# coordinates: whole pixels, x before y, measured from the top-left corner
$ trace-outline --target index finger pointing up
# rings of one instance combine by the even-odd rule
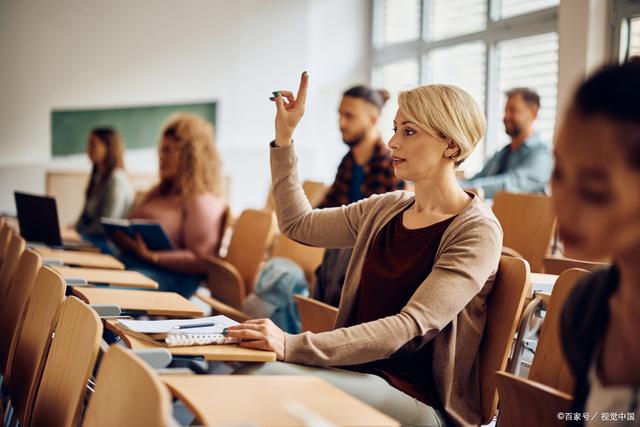
[[[306,101],[307,90],[308,82],[308,75],[306,71],[302,73],[302,74],[297,96],[297,101],[299,101],[301,105],[304,105]]]

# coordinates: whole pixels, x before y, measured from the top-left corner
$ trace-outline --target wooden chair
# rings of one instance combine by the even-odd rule
[[[310,285],[310,292],[313,294],[312,290],[315,283],[315,271],[322,261],[324,253],[324,248],[313,247],[301,244],[289,238],[283,234],[279,234],[276,238],[275,243],[273,247],[271,257],[277,257],[286,258],[298,264],[302,269],[305,275],[306,280]]]
[[[5,220],[0,228],[0,268],[2,265],[9,240],[9,236],[11,231],[11,229]]]
[[[26,246],[25,240],[15,233],[10,231],[8,243],[2,265],[0,268],[0,307],[2,307],[7,293],[12,282],[15,271],[20,258]]]
[[[573,396],[536,382],[527,379],[503,372],[496,372],[500,398],[499,427],[517,427],[564,426],[566,421],[557,419],[557,413],[569,413]]]
[[[316,181],[305,180],[303,183],[303,189],[312,207],[317,207],[321,203],[330,187],[322,182]]]
[[[172,408],[171,395],[150,367],[130,351],[120,346],[112,345],[101,360],[95,385],[95,392],[90,398],[83,422],[83,427],[105,427],[130,425],[141,426],[156,426],[167,427],[175,425],[172,415]]]
[[[497,384],[500,397],[500,419],[499,423],[500,427],[521,426],[530,426],[562,424],[556,418],[557,412],[568,412],[571,404],[574,379],[563,353],[560,336],[560,320],[563,306],[576,281],[588,273],[586,270],[570,269],[562,273],[554,286],[538,341],[534,358],[529,373],[529,378],[525,379],[506,372],[497,372]]]
[[[16,345],[14,356],[8,368],[8,375],[5,379],[6,384],[15,414],[21,425],[28,425],[28,416],[31,412],[33,402],[53,333],[64,298],[66,286],[62,276],[46,266],[41,268],[36,276],[27,307],[24,314],[22,326]]]
[[[297,306],[301,321],[302,331],[308,331],[316,333],[333,330],[338,312],[337,308],[317,300],[299,295],[293,295]]]
[[[559,275],[567,270],[576,268],[591,271],[609,267],[611,263],[580,260],[554,256],[546,256],[543,260],[544,272],[550,274],[555,274]]]
[[[42,265],[42,257],[34,251],[30,249],[26,249],[23,253],[18,264],[14,278],[7,294],[4,306],[0,306],[0,323],[3,327],[0,331],[0,374],[6,377],[8,374],[7,367],[12,359],[18,337],[22,328],[22,322],[24,313],[31,290],[37,273],[40,269]]]
[[[329,188],[326,184],[316,181],[305,180],[302,184],[305,193],[310,203],[313,208],[317,207],[322,201]],[[274,211],[274,203],[272,191],[270,186],[268,193],[267,201],[266,201],[264,209],[270,211]]]
[[[255,279],[266,252],[272,241],[274,220],[272,212],[256,210],[244,210],[236,221],[226,257],[224,258],[211,257],[207,259],[207,286],[210,292],[210,297],[199,291],[197,296],[212,307],[212,309],[235,319],[245,320],[249,318],[240,311],[245,297],[252,292]]]
[[[507,362],[516,328],[523,308],[526,296],[529,292],[529,265],[524,259],[502,256],[500,261],[497,275],[487,301],[487,316],[483,339],[480,348],[480,381],[482,408],[482,424],[487,424],[492,421],[496,413],[498,402],[498,397],[496,385],[495,372],[506,368]]]
[[[529,262],[532,272],[542,272],[543,266],[543,259],[550,247],[552,240],[556,221],[551,198],[547,196],[530,194],[519,194],[504,192],[498,192],[493,199],[493,211],[502,226],[504,234],[503,245],[519,254]]]
[[[88,384],[98,356],[103,328],[101,321],[96,312],[78,298],[71,296],[64,301],[61,310],[60,315],[37,393],[30,424],[32,426],[68,426],[77,425]],[[131,378],[120,375],[117,379],[131,386]]]

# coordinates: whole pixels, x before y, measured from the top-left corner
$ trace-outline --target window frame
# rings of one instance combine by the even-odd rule
[[[407,59],[416,59],[418,66],[420,83],[425,81],[425,59],[431,50],[446,47],[450,47],[479,40],[485,43],[485,102],[484,109],[487,120],[487,129],[484,141],[496,139],[499,131],[497,127],[498,121],[493,115],[501,101],[496,92],[498,81],[497,44],[502,41],[552,32],[558,32],[558,13],[559,5],[503,19],[499,17],[501,0],[487,0],[486,28],[480,31],[438,40],[427,40],[426,25],[429,18],[427,12],[430,0],[420,0],[419,39],[386,45],[382,44],[382,34],[384,14],[384,0],[374,0],[371,44],[371,79],[375,84],[378,80],[377,71],[385,65]],[[490,154],[488,151],[491,144],[484,143],[482,156],[485,161]]]

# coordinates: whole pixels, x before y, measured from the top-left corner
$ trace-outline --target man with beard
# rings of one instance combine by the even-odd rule
[[[493,155],[480,172],[468,180],[460,182],[465,187],[480,190],[486,198],[492,198],[499,191],[504,191],[526,193],[544,192],[552,170],[553,160],[549,144],[541,140],[538,134],[534,132],[533,125],[540,107],[540,97],[534,90],[527,88],[515,88],[506,92],[507,100],[503,121],[505,126],[505,131],[511,138],[511,142]]]
[[[334,182],[318,207],[322,208],[335,207],[352,203],[372,195],[405,188],[405,183],[395,176],[390,152],[383,141],[377,126],[381,110],[389,97],[387,90],[377,90],[364,86],[356,86],[345,91],[339,107],[339,123],[344,143],[348,146],[349,150],[340,163]],[[317,279],[315,298],[338,307],[342,286],[351,254],[351,249],[327,249],[322,262],[316,273]]]

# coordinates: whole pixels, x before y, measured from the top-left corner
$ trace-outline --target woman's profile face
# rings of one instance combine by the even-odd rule
[[[159,173],[162,180],[172,180],[176,178],[179,172],[179,168],[180,152],[178,142],[173,138],[164,136],[159,145]]]
[[[107,147],[105,143],[93,134],[92,133],[89,137],[87,144],[87,153],[89,158],[93,165],[102,165],[107,155]]]
[[[554,205],[557,213],[560,236],[565,248],[565,255],[574,258],[593,260],[622,256],[640,250],[640,171],[631,167],[625,157],[619,141],[620,127],[603,117],[591,117],[587,119],[575,112],[570,112],[558,133],[555,149],[555,165],[551,180]]]
[[[399,109],[394,120],[394,134],[388,144],[392,151],[394,171],[397,177],[404,180],[417,181],[431,177],[444,162],[452,162],[444,156],[449,141],[447,137],[442,137],[435,132],[428,133],[406,117]]]

